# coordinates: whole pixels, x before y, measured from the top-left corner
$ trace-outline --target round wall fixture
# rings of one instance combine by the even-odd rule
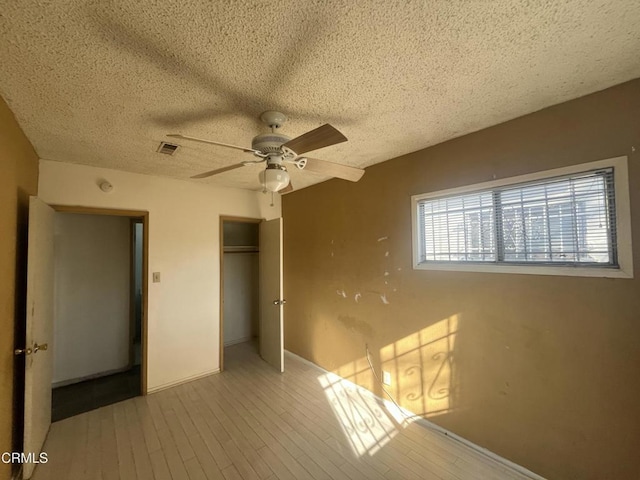
[[[99,184],[101,190],[106,193],[109,193],[113,191],[113,186],[110,182],[106,181],[104,181]]]

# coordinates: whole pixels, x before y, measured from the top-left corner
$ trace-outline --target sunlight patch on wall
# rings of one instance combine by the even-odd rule
[[[401,406],[423,417],[432,417],[449,412],[454,408],[456,399],[455,364],[455,344],[458,331],[460,314],[455,314],[386,346],[380,350],[380,358],[383,370],[391,373],[392,384],[387,389]]]
[[[371,391],[375,391],[379,382],[372,372],[366,356],[341,365],[334,373],[329,372],[319,376],[318,380],[337,419],[356,456],[373,455],[386,445],[402,429],[422,417],[430,417],[450,412],[456,404],[455,365],[455,348],[461,314],[456,314],[385,346],[379,351],[382,370],[391,373],[391,385],[385,388],[402,407],[397,407],[393,402],[377,398]],[[377,372],[381,378],[383,372]]]
[[[375,391],[376,382],[375,378],[370,368],[366,357],[363,357],[347,363],[335,369],[333,373],[340,377],[365,388],[371,391]]]

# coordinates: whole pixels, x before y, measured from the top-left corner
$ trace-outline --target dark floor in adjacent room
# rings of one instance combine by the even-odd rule
[[[52,389],[52,422],[57,421],[140,395],[140,366],[138,365],[127,371]]]

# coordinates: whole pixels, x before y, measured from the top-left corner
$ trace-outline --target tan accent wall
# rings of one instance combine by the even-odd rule
[[[17,123],[12,113],[4,101],[0,97],[0,453],[20,448],[20,432],[18,426],[21,422],[13,421],[22,415],[19,398],[22,385],[20,371],[15,375],[13,351],[16,337],[24,336],[24,288],[26,284],[26,243],[28,212],[28,196],[37,194],[38,174],[38,156]],[[11,475],[11,466],[0,462],[0,479],[8,479]]]
[[[367,343],[375,368],[388,370],[393,377],[390,389],[402,405],[459,435],[549,479],[640,479],[640,376],[640,80],[636,80],[367,168],[363,178],[357,185],[336,179],[284,196],[285,348],[383,395],[379,386],[373,381],[364,355]],[[410,199],[413,195],[624,155],[628,155],[636,279],[616,279],[412,270]]]

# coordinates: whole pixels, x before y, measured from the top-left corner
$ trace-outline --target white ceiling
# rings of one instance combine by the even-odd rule
[[[253,135],[267,131],[256,119],[263,110],[279,109],[290,117],[282,132],[294,137],[328,121],[345,134],[349,142],[313,152],[314,157],[364,167],[640,76],[640,4],[637,0],[465,1],[431,0],[419,1],[220,1],[198,0],[160,1],[0,0],[0,94],[6,99],[41,158],[185,179],[195,174],[252,158],[239,151],[179,141],[182,147],[173,157],[154,153],[167,133],[181,133],[249,147]],[[200,182],[258,190],[256,166],[225,173]],[[327,179],[311,172],[292,172],[296,189]]]

